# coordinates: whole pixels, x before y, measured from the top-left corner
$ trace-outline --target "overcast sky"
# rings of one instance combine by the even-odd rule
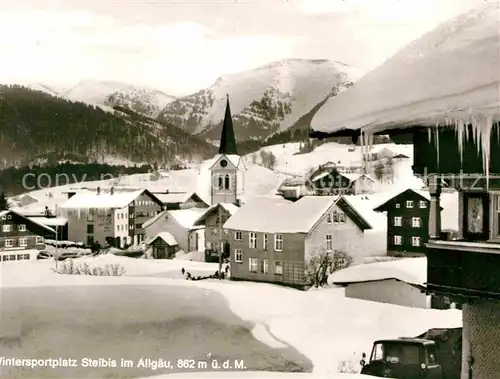
[[[71,86],[84,79],[110,80],[154,87],[174,95],[186,94],[211,85],[220,76],[254,68],[273,61],[288,58],[330,59],[340,61],[363,70],[370,70],[393,54],[404,45],[453,15],[472,6],[480,0],[232,0],[228,1],[192,0],[67,0],[0,0],[0,82],[11,83],[39,82],[54,86]]]

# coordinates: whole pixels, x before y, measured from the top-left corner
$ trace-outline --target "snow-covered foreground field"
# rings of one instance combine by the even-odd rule
[[[217,265],[177,260],[169,261],[139,260],[121,257],[110,257],[86,258],[87,262],[114,263],[122,264],[127,271],[122,277],[101,277],[62,275],[52,272],[53,262],[15,262],[3,263],[0,270],[2,289],[18,287],[33,288],[34,296],[39,287],[59,287],[58,291],[69,286],[122,286],[125,294],[128,286],[150,286],[152,292],[157,293],[160,286],[174,289],[181,287],[195,288],[221,294],[230,310],[241,319],[249,323],[252,335],[272,349],[284,349],[289,345],[309,359],[314,366],[312,376],[343,378],[339,373],[339,364],[359,370],[358,363],[362,352],[368,353],[374,339],[418,335],[430,328],[461,326],[461,312],[457,310],[432,310],[409,308],[345,298],[342,289],[332,288],[302,292],[295,290],[266,284],[212,280],[194,281],[181,280],[180,269],[205,271],[209,273],[215,271]],[[140,298],[130,296],[128,300],[131,307],[145,307]],[[227,373],[215,377],[252,377],[250,373]],[[182,299],[169,305],[174,309],[182,307]],[[154,277],[169,272],[176,274],[168,277]],[[258,373],[258,378],[275,377]],[[176,374],[168,378],[193,376]],[[295,374],[279,374],[293,378]],[[113,320],[101,320],[111,324]],[[102,304],[104,309],[111,304]],[[198,305],[203,308],[203,301]]]

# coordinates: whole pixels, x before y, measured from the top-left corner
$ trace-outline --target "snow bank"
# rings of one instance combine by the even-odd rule
[[[358,363],[362,352],[369,352],[373,341],[380,338],[393,338],[403,336],[416,336],[431,328],[461,326],[461,312],[457,310],[433,310],[412,308],[345,298],[343,290],[336,288],[305,292],[266,284],[210,280],[190,281],[159,277],[144,277],[164,269],[179,270],[184,267],[188,270],[197,267],[211,269],[214,264],[169,260],[159,261],[110,256],[79,259],[101,264],[121,262],[127,270],[134,271],[142,277],[131,276],[131,271],[120,277],[94,277],[74,275],[57,275],[51,269],[55,262],[8,262],[0,265],[1,287],[28,287],[86,285],[119,285],[136,284],[158,286],[190,286],[217,291],[227,299],[231,310],[241,318],[255,324],[254,335],[270,346],[277,347],[277,341],[291,345],[311,359],[314,365],[314,375],[331,378],[343,378],[339,373],[339,364],[346,362],[354,367],[359,367]],[[241,375],[233,373],[215,373],[215,377]],[[263,378],[262,373],[255,373],[256,377]]]
[[[391,279],[397,279],[410,284],[423,285],[427,280],[427,260],[424,256],[423,258],[407,258],[384,262],[371,263],[362,265],[354,266],[335,272],[329,276],[328,283],[350,283]]]

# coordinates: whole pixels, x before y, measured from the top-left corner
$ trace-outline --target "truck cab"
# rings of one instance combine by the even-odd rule
[[[380,377],[399,379],[444,379],[442,367],[439,360],[437,347],[435,342],[431,340],[415,338],[401,338],[395,339],[378,340],[374,342],[372,351],[368,363],[363,360],[361,361],[362,369],[361,374]]]

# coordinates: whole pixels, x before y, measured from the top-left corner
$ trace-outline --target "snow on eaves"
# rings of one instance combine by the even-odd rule
[[[175,219],[183,228],[190,229],[196,228],[194,225],[195,221],[206,211],[206,208],[189,208],[187,209],[173,210],[167,211],[167,217],[171,217]]]
[[[247,202],[232,216],[228,220],[224,225],[225,229],[249,231],[267,233],[308,233],[319,219],[323,216],[326,211],[335,204],[339,197],[335,196],[305,196],[295,202],[288,201],[280,196],[260,196],[251,199]]]
[[[167,232],[164,231],[159,233],[155,236],[148,240],[147,243],[148,245],[158,238],[160,238],[170,246],[174,246],[178,245],[178,244],[175,238],[171,233]]]
[[[396,279],[407,283],[421,286],[425,284],[427,280],[427,259],[423,257],[421,258],[407,258],[384,262],[379,262],[353,266],[335,272],[329,276],[328,283],[345,284],[392,279]]]
[[[67,209],[87,209],[94,208],[101,209],[122,208],[128,205],[144,192],[144,188],[140,190],[125,192],[118,192],[112,193],[108,192],[104,193],[100,193],[92,191],[84,191],[77,193],[65,202],[58,208]]]
[[[496,121],[500,120],[500,77],[499,73],[500,61],[499,47],[500,41],[500,9],[498,1],[478,2],[478,7],[448,21],[407,46],[383,64],[357,81],[352,88],[327,101],[314,117],[311,124],[313,130],[323,132],[333,132],[345,129],[362,129],[367,132],[374,132],[403,126],[422,125],[435,126],[475,119],[482,120],[490,116]]]
[[[344,200],[349,204],[352,209],[356,211],[361,218],[374,230],[386,230],[387,226],[387,217],[384,213],[375,212],[373,207],[374,201],[373,196],[364,194],[362,195],[343,195]]]
[[[67,218],[59,217],[27,217],[30,221],[39,223],[50,227],[57,226],[57,227],[66,225],[68,223],[68,219]]]
[[[0,217],[6,216],[10,213],[13,213],[25,219],[26,219],[34,224],[35,224],[53,233],[55,232],[55,230],[47,225],[44,224],[38,221],[33,220],[20,213],[10,209],[8,210],[0,211]]]

